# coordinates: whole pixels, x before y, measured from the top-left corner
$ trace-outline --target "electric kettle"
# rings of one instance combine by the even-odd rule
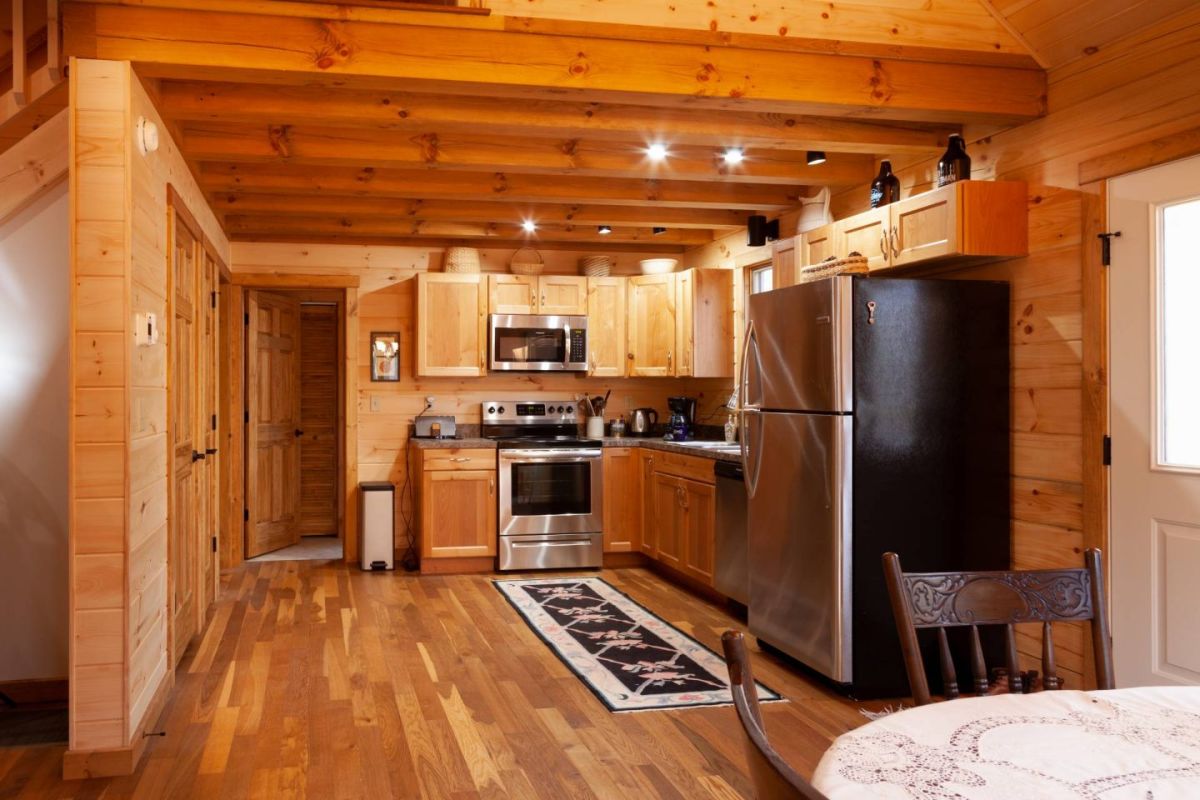
[[[641,436],[649,435],[653,426],[658,423],[658,414],[656,410],[652,408],[638,408],[631,411],[628,429],[630,435]]]

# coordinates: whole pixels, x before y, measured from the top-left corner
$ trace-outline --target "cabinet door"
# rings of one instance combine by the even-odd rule
[[[642,510],[641,495],[641,462],[637,456],[638,450],[631,448],[607,448],[603,449],[603,480],[604,484],[603,507],[604,522],[603,541],[604,552],[630,552],[638,549]]]
[[[772,288],[781,288],[794,285],[798,280],[797,247],[801,237],[791,237],[774,241],[772,256]]]
[[[801,235],[801,266],[807,266],[819,263],[831,256],[837,256],[841,255],[837,224],[833,223],[809,231]]]
[[[625,377],[627,364],[626,351],[626,280],[619,277],[588,278],[588,295],[587,299],[588,319],[589,374],[602,377]]]
[[[469,557],[495,556],[497,550],[496,472],[492,470],[463,470],[459,471],[425,471],[422,475],[421,497],[422,531],[421,554],[423,558]]]
[[[655,457],[653,451],[639,449],[641,505],[641,533],[639,545],[642,552],[651,557],[657,557],[657,546],[658,540],[654,490],[654,477]]]
[[[631,277],[628,281],[627,324],[628,361],[629,365],[628,374],[633,377],[674,376],[674,353],[676,338],[675,305],[675,274]]]
[[[713,584],[715,539],[715,487],[710,484],[680,479],[681,502],[680,525],[683,550],[683,572],[709,586]]]
[[[840,231],[840,238],[842,245],[841,256],[848,256],[852,251],[868,257],[868,268],[874,270],[889,267],[889,234],[890,218],[889,207],[886,206],[859,214],[834,224]]]
[[[951,185],[889,205],[891,226],[892,267],[955,254],[959,251],[957,185]]]
[[[693,376],[696,355],[695,316],[695,294],[696,286],[694,269],[675,274],[676,296],[675,310],[676,330],[676,343],[674,361],[674,376]]]
[[[487,283],[477,274],[441,273],[422,273],[417,276],[416,341],[416,375],[421,376],[445,376],[474,377],[486,374],[486,340]]]
[[[657,538],[656,557],[663,564],[682,571],[686,546],[684,539],[685,530],[682,524],[682,515],[685,493],[683,486],[684,480],[655,471],[653,478],[653,497],[655,512],[655,525]]]
[[[500,314],[530,314],[537,313],[538,296],[538,276],[520,275],[489,275],[488,280],[488,305],[489,313]]]
[[[541,276],[538,281],[539,286],[538,313],[546,315],[584,315],[588,313],[588,286],[586,277],[578,276],[550,275],[552,276]]]

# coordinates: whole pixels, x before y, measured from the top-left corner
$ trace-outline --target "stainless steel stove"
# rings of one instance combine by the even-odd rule
[[[602,566],[602,442],[579,437],[579,416],[573,400],[503,401],[486,401],[482,405],[482,436],[498,441],[498,466],[499,570],[583,568]]]

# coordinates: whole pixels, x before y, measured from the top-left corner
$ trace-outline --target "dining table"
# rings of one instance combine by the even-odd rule
[[[838,737],[818,765],[811,783],[831,800],[1141,800],[1200,800],[1200,686],[1163,686],[1094,691],[1046,691],[1028,694],[1000,694],[939,702],[889,713]]]

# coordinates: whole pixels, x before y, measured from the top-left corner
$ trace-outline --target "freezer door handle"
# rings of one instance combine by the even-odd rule
[[[745,485],[747,490],[747,500],[754,499],[758,485],[762,459],[761,448],[757,445],[763,423],[762,413],[755,409],[744,409],[741,415],[741,425],[740,436]]]
[[[761,357],[758,346],[757,333],[752,319],[747,325],[741,361],[741,387],[740,396],[742,409],[756,409],[761,408],[761,374],[762,370]],[[751,373],[750,366],[753,361],[758,379],[758,396],[752,400],[750,395]]]

